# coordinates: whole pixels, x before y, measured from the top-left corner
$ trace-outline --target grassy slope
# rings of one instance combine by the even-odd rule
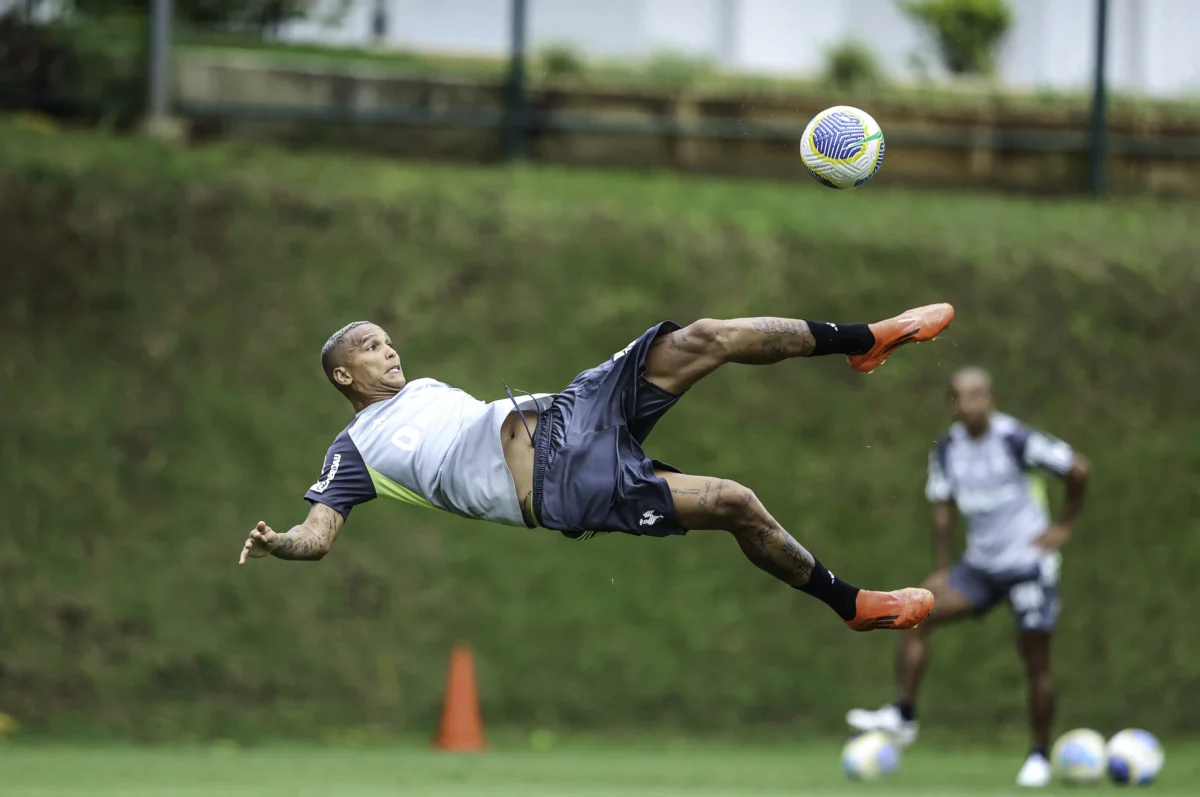
[[[996,371],[1005,407],[1077,443],[1096,463],[1095,490],[1067,564],[1060,665],[1064,722],[1195,731],[1197,641],[1178,591],[1200,567],[1195,339],[1197,207],[1189,205],[1050,203],[871,190],[835,195],[804,183],[788,186],[535,170],[469,170],[225,149],[191,152],[82,136],[41,136],[0,128],[0,231],[8,264],[0,281],[6,393],[0,438],[10,527],[0,539],[0,706],[36,729],[92,727],[138,736],[312,735],[337,724],[428,729],[436,717],[446,652],[457,638],[475,644],[486,714],[492,722],[607,727],[641,724],[726,728],[763,721],[835,728],[846,706],[887,699],[893,638],[850,635],[822,608],[750,569],[727,538],[705,535],[667,542],[618,537],[576,546],[547,533],[502,529],[378,502],[357,511],[334,555],[319,565],[267,562],[238,572],[232,564],[246,528],[260,517],[283,528],[303,514],[301,497],[347,410],[320,378],[315,355],[327,332],[349,319],[370,316],[394,330],[410,376],[434,375],[489,399],[501,396],[501,379],[526,390],[554,390],[661,318],[774,314],[866,320],[936,298],[956,302],[960,317],[944,342],[905,352],[865,379],[832,358],[758,370],[731,368],[697,389],[656,429],[651,452],[686,469],[742,479],[825,561],[854,582],[888,587],[921,579],[928,565],[927,511],[920,496],[926,450],[947,422],[941,388],[949,369],[978,360]],[[981,627],[941,636],[925,714],[929,723],[989,730],[1020,722],[1024,706],[1007,617],[1000,613]]]

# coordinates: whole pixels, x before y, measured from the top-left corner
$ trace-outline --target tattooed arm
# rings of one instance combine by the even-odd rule
[[[330,507],[320,503],[313,503],[306,520],[282,535],[274,531],[261,520],[251,532],[241,552],[239,564],[244,564],[248,558],[259,558],[271,555],[281,559],[298,560],[320,560],[330,549],[344,521],[342,515]]]

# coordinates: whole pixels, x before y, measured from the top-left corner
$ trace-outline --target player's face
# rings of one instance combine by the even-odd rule
[[[381,386],[401,390],[406,382],[399,356],[386,332],[376,325],[368,324],[351,331],[359,333],[353,342],[346,366],[356,383],[366,386]]]
[[[951,386],[951,402],[955,417],[969,427],[979,427],[985,425],[994,407],[993,400],[990,387],[985,380],[973,377],[965,376],[954,381]]]

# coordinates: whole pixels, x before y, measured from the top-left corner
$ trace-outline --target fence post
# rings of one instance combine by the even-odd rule
[[[169,102],[171,55],[172,0],[152,0],[149,34],[147,89],[147,100],[146,113],[151,120],[163,119],[169,115]]]
[[[186,122],[172,114],[171,101],[172,35],[174,0],[151,0],[147,67],[147,88],[146,105],[141,122],[142,132],[149,137],[167,140],[178,141],[186,139],[188,133]]]
[[[1096,0],[1095,6],[1096,16],[1095,39],[1094,87],[1091,114],[1091,192],[1098,197],[1106,193],[1107,140],[1107,106],[1106,69],[1108,13],[1108,0]]]
[[[719,0],[718,9],[717,56],[722,68],[729,69],[735,65],[737,49],[738,36],[737,25],[739,9],[734,0]]]
[[[527,126],[526,108],[525,61],[527,7],[526,0],[511,0],[510,58],[507,78],[506,109],[504,128],[504,157],[506,161],[513,161],[522,158],[524,154],[525,134]]]

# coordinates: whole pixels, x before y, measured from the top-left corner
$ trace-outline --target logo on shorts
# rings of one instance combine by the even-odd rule
[[[651,526],[663,518],[663,516],[656,514],[653,510],[645,512],[639,522],[639,526]]]

